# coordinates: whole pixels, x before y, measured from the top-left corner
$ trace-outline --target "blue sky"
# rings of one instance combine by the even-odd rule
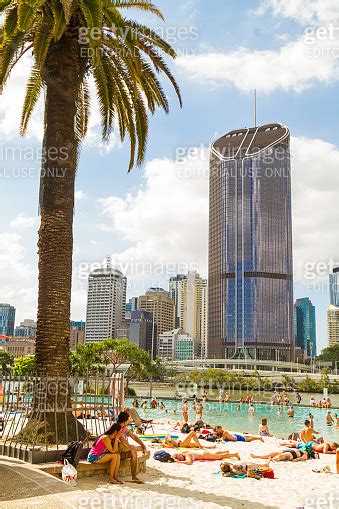
[[[125,269],[129,282],[129,296],[141,294],[150,284],[166,285],[166,279],[178,269],[197,268],[203,276],[207,276],[207,225],[208,203],[207,152],[209,144],[218,136],[232,129],[253,124],[252,89],[258,89],[258,123],[279,121],[291,128],[292,150],[295,297],[309,296],[316,306],[318,342],[321,348],[327,345],[326,310],[328,303],[327,276],[316,267],[314,279],[305,279],[305,263],[311,268],[321,261],[330,267],[331,260],[339,261],[339,247],[336,216],[339,195],[338,102],[339,69],[335,51],[339,44],[329,36],[311,45],[305,43],[305,31],[327,26],[339,20],[339,9],[329,0],[284,0],[247,1],[201,0],[160,0],[156,2],[166,17],[165,24],[147,15],[138,16],[165,36],[177,49],[178,57],[171,67],[181,87],[184,105],[181,111],[171,87],[165,85],[171,107],[170,115],[159,112],[150,121],[150,134],[145,164],[128,175],[129,143],[121,145],[115,137],[107,148],[101,144],[95,99],[90,133],[83,147],[77,179],[77,195],[74,231],[74,270],[72,318],[84,320],[86,301],[86,273],[109,254]],[[1,167],[0,268],[0,301],[8,301],[17,307],[17,321],[35,316],[37,259],[36,248],[38,221],[38,162],[28,151],[37,151],[40,145],[42,124],[42,104],[37,108],[27,138],[19,139],[17,126],[24,84],[30,62],[26,60],[17,70],[0,102]],[[10,155],[12,147],[21,152],[19,157]],[[186,154],[182,163],[178,161],[178,154]],[[192,155],[197,147],[199,156]]]

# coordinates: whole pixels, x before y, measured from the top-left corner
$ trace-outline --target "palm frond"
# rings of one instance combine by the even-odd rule
[[[53,37],[56,41],[60,40],[65,30],[67,23],[66,24],[65,12],[64,8],[62,4],[59,0],[51,0],[50,6],[54,20],[53,33]]]
[[[20,128],[20,134],[23,135],[26,133],[29,120],[43,88],[43,85],[40,73],[40,69],[36,66],[34,66],[29,77],[26,88],[26,92],[21,119]]]
[[[77,110],[75,127],[76,137],[79,143],[85,138],[87,132],[89,115],[90,101],[90,94],[88,84],[85,78],[80,87],[77,102]]]
[[[13,5],[12,5],[6,10],[5,17],[3,25],[4,32],[7,37],[10,37],[15,31],[17,27],[18,19],[18,8],[16,4],[15,4]]]
[[[164,17],[161,11],[149,0],[114,0],[111,2],[108,0],[108,3],[112,3],[116,8],[131,8],[145,11],[150,12],[154,14],[164,21]]]
[[[53,31],[54,21],[52,15],[46,13],[43,17],[40,23],[37,24],[35,29],[33,45],[34,49],[35,63],[37,67],[41,68],[44,63],[50,43],[52,39],[53,35]]]
[[[36,16],[38,8],[44,3],[44,0],[18,0],[18,29],[21,31],[27,31],[31,26],[33,21]]]
[[[3,86],[6,80],[11,69],[11,63],[17,52],[22,49],[25,38],[25,34],[22,32],[15,32],[11,37],[7,38],[3,38],[2,43],[0,47],[0,87]]]

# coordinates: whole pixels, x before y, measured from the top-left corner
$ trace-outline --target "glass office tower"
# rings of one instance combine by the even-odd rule
[[[334,306],[339,307],[339,267],[337,267],[333,269],[333,273],[329,275],[330,296],[330,304]]]
[[[290,360],[294,353],[293,316],[293,286],[290,159],[289,143],[290,137],[288,127],[276,123],[257,127],[234,130],[217,140],[211,147],[210,172],[209,231],[208,358],[246,357],[271,360]]]
[[[301,298],[296,300],[294,307],[294,326],[295,344],[302,349],[305,356],[316,357],[316,327],[315,308],[309,298]]]

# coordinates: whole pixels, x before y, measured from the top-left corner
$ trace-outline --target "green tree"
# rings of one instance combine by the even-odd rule
[[[106,357],[108,363],[112,364],[114,371],[120,368],[125,364],[127,368],[125,372],[125,379],[127,389],[131,379],[136,379],[149,378],[152,370],[152,364],[150,356],[147,352],[139,348],[134,344],[125,339],[117,340],[112,340],[108,339],[101,343],[101,348],[103,353]]]
[[[0,354],[0,367],[3,374],[9,374],[14,363],[14,356],[9,352],[5,351],[1,351]]]
[[[13,367],[13,373],[16,375],[33,375],[36,369],[36,361],[35,356],[27,356],[25,357],[18,357],[15,361]]]
[[[317,357],[320,360],[326,361],[330,361],[334,364],[335,362],[339,362],[339,344],[337,344],[328,347],[322,350],[321,354]]]
[[[86,376],[94,374],[99,372],[103,372],[108,360],[103,353],[102,343],[101,342],[97,343],[93,343],[83,344],[77,345],[75,352],[70,352],[70,361],[71,369],[70,367],[71,374],[75,375]]]

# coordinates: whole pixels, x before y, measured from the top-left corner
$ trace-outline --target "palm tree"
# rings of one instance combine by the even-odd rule
[[[81,142],[86,134],[90,109],[89,78],[94,81],[100,108],[103,140],[107,141],[115,127],[122,141],[127,136],[130,141],[130,158],[128,172],[136,164],[140,165],[144,160],[148,131],[148,112],[153,114],[158,106],[168,113],[168,101],[157,76],[163,73],[173,86],[181,104],[179,88],[164,60],[165,55],[175,58],[175,53],[171,46],[148,27],[125,17],[122,13],[126,9],[136,9],[149,12],[163,19],[162,13],[148,0],[2,0],[0,10],[4,16],[0,34],[0,88],[4,87],[13,69],[26,53],[32,54],[32,69],[27,85],[20,128],[21,134],[25,133],[33,110],[41,93],[44,92],[44,136],[42,146],[43,159],[41,171],[39,200],[41,219],[38,244],[39,264],[39,282],[36,351],[37,374],[52,377],[67,377],[69,372],[69,340],[73,237],[73,220],[75,179]]]

